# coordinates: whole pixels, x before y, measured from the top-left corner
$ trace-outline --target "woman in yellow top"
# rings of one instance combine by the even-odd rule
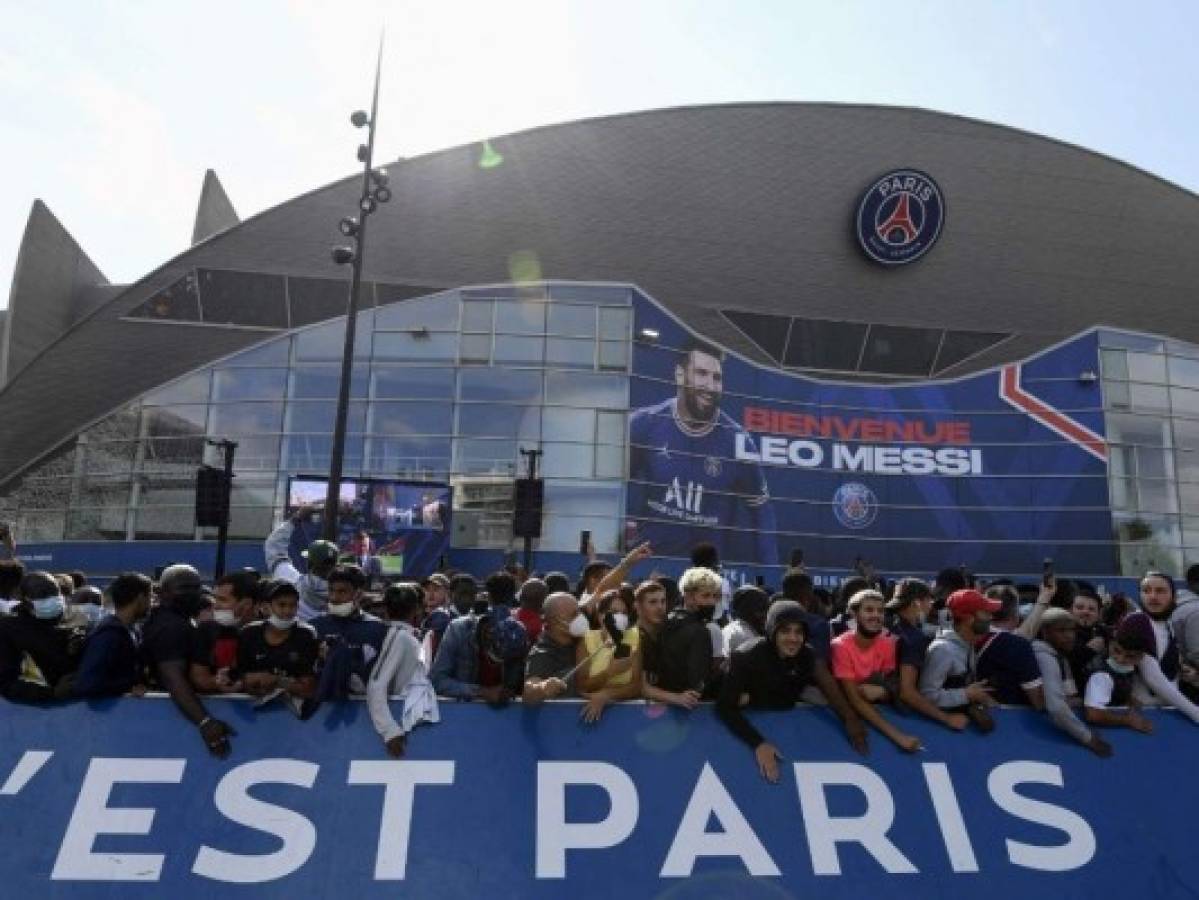
[[[581,666],[577,677],[579,694],[586,700],[580,716],[587,723],[597,722],[608,704],[641,697],[642,671],[639,632],[630,620],[630,608],[618,589],[612,589],[601,595],[596,608],[596,615],[601,627],[587,632],[577,649],[577,659]],[[615,640],[613,633],[620,636],[618,645]]]

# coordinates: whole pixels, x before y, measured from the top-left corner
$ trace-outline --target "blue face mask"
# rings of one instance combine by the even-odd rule
[[[65,606],[62,596],[56,596],[54,597],[35,599],[30,601],[33,608],[35,617],[39,619],[47,620],[59,618],[64,614]]]

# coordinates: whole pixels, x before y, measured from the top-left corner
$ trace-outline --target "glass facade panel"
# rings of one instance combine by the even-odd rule
[[[525,467],[518,448],[544,444],[543,472],[553,485],[547,492],[547,531],[538,548],[563,551],[577,549],[579,530],[590,529],[601,552],[615,549],[622,508],[632,309],[625,287],[540,285],[481,291],[463,310],[458,291],[416,298],[368,284],[366,293],[388,298],[384,307],[366,310],[358,317],[345,473],[454,482],[470,546],[510,547],[512,480]],[[242,351],[155,390],[94,424],[18,479],[5,495],[23,540],[210,540],[216,532],[194,527],[195,469],[220,462],[207,440],[237,441],[231,538],[260,541],[280,514],[289,474],[322,475],[329,467],[344,331],[343,318],[306,326],[344,301],[344,283],[321,284],[321,302],[290,323],[300,330]],[[223,286],[221,316],[237,324],[259,324],[237,310],[248,281],[219,273],[207,278],[207,287]],[[277,300],[278,277],[261,279]],[[273,299],[270,324],[283,323]]]
[[[493,356],[495,364],[526,364],[541,365],[544,359],[545,347],[545,338],[508,335],[496,336],[493,352]]]
[[[568,305],[555,303],[549,306],[548,312],[547,333],[556,336],[594,339],[596,335],[597,319],[595,306]]]
[[[214,402],[253,400],[274,400],[284,396],[287,382],[287,369],[232,368],[230,369],[217,369],[214,374],[213,393]]]
[[[539,404],[542,399],[542,370],[489,368],[462,371],[459,381],[459,396],[461,400],[501,403]]]
[[[496,304],[495,330],[498,334],[513,335],[533,335],[545,333],[547,303],[539,302],[510,302]]]
[[[556,338],[552,337],[547,340],[546,349],[546,360],[547,366],[558,368],[594,369],[596,364],[596,342],[591,339]]]
[[[398,332],[377,332],[374,337],[374,360],[379,361],[406,362],[437,361],[452,361],[458,354],[458,336],[452,333]]]
[[[1156,384],[1166,384],[1166,361],[1163,355],[1154,353],[1127,352],[1128,380]]]
[[[444,368],[406,366],[398,367],[374,368],[373,373],[374,386],[372,396],[376,399],[441,399],[450,400],[454,397],[455,372],[454,368]]]

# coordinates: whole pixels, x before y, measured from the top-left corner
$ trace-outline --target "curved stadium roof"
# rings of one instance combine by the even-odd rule
[[[1020,357],[1095,324],[1156,331],[1199,343],[1199,318],[1192,310],[1199,270],[1199,196],[1118,161],[1027,132],[918,109],[797,103],[762,103],[657,110],[543,127],[490,141],[503,164],[482,168],[478,143],[388,164],[395,199],[371,219],[365,278],[373,283],[367,302],[386,303],[452,286],[511,281],[516,273],[542,279],[633,282],[696,328],[755,360],[771,362],[770,354],[729,323],[741,312],[993,332],[1012,336],[939,375],[956,375]],[[355,175],[309,192],[240,223],[215,179],[206,179],[196,237],[227,225],[129,286],[111,286],[40,201],[34,205],[18,259],[5,331],[6,381],[0,393],[0,481],[9,479],[90,422],[167,380],[285,329],[342,314],[348,272],[329,261],[338,219],[355,209],[360,177]],[[850,236],[850,220],[862,190],[883,172],[898,167],[916,167],[935,177],[947,201],[947,221],[937,246],[918,264],[893,272],[866,261]],[[198,276],[213,289],[201,323],[178,320]],[[288,275],[290,279],[247,279],[234,272]]]

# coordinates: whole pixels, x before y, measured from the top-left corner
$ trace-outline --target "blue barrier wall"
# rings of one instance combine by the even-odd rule
[[[256,711],[243,700],[212,700],[211,709],[239,729],[230,759],[212,760],[168,700],[151,698],[47,709],[0,705],[0,897],[370,897],[780,897],[1079,898],[1195,897],[1199,890],[1193,822],[1196,807],[1194,726],[1172,713],[1155,714],[1157,734],[1112,733],[1116,757],[1102,761],[1055,733],[1044,718],[1030,712],[1003,711],[993,736],[959,735],[914,720],[905,724],[926,740],[927,752],[905,757],[875,734],[868,757],[855,755],[827,710],[808,710],[754,717],[787,757],[780,785],[760,780],[749,750],[728,735],[708,707],[689,714],[638,704],[612,708],[596,727],[581,725],[576,704],[494,710],[481,705],[443,705],[443,723],[417,729],[405,761],[388,761],[360,703],[329,706],[305,724],[281,710]]]

